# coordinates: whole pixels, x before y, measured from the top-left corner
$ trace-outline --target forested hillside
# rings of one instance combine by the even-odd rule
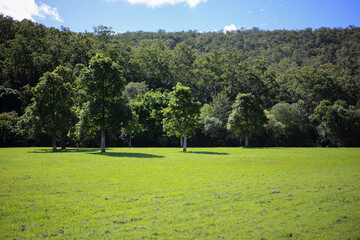
[[[94,28],[94,32],[76,33],[64,27],[60,29],[50,28],[25,20],[20,22],[0,15],[0,116],[1,146],[51,145],[51,135],[71,145],[86,146],[97,146],[105,123],[86,120],[87,112],[96,102],[88,87],[84,87],[84,80],[93,76],[91,71],[96,71],[95,55],[99,63],[112,69],[118,69],[122,76],[115,76],[124,84],[108,83],[119,87],[100,93],[112,98],[108,107],[128,105],[123,110],[128,118],[119,120],[124,116],[114,116],[106,132],[108,146],[124,146],[133,137],[132,146],[177,146],[180,142],[177,138],[168,136],[163,128],[163,110],[168,106],[173,88],[179,83],[190,88],[193,98],[201,103],[201,112],[189,146],[238,146],[245,141],[245,137],[228,130],[229,117],[235,108],[235,101],[240,93],[251,93],[257,105],[261,107],[266,117],[265,123],[252,134],[250,142],[251,146],[360,146],[360,28],[352,26],[344,29],[332,29],[326,28],[291,31],[286,30],[264,31],[257,28],[242,31],[202,33],[195,31],[168,33],[162,30],[155,32],[139,32],[113,33],[110,27],[100,26]],[[47,102],[54,100],[51,96],[46,100],[43,89],[48,89],[50,82],[62,91],[59,109],[67,119],[48,126],[40,121],[46,109],[55,116],[59,112],[51,112],[53,107],[45,108]],[[102,119],[111,119],[104,111]],[[115,128],[117,118],[120,124]],[[54,124],[60,128],[54,131]],[[103,75],[110,81],[112,77]],[[45,104],[40,108],[41,100]]]

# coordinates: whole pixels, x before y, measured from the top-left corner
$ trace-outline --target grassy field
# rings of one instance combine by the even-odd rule
[[[48,148],[2,148],[0,152],[0,239],[153,239],[287,239],[291,238],[306,239],[360,239],[360,149],[294,148],[190,148],[186,154],[177,148],[124,148],[108,149],[107,154],[101,154],[98,149],[70,149],[65,152],[52,153]]]

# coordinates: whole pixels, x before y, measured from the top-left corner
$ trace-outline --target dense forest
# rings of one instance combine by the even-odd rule
[[[190,95],[199,106],[199,115],[192,118],[190,146],[239,146],[249,142],[251,146],[360,146],[360,28],[353,26],[345,28],[321,28],[317,29],[264,31],[257,28],[227,32],[212,32],[202,33],[197,31],[169,32],[163,31],[114,33],[110,27],[102,26],[94,27],[93,32],[75,33],[64,27],[60,29],[46,27],[28,20],[19,21],[0,15],[0,146],[48,146],[59,141],[64,146],[98,147],[105,137],[107,146],[126,146],[130,143],[134,146],[180,146],[179,135],[169,123],[167,113],[176,94],[176,86],[188,86],[178,90]],[[251,108],[262,110],[245,119],[244,108]],[[103,92],[94,80],[100,76],[107,81]],[[99,102],[108,99],[108,109],[98,108]],[[243,131],[251,125],[255,129]],[[109,114],[115,108],[118,114]]]

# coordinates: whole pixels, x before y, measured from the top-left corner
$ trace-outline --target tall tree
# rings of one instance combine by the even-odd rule
[[[195,62],[196,68],[196,77],[200,79],[200,84],[202,87],[202,91],[209,92],[212,97],[216,96],[218,92],[220,92],[223,87],[223,79],[221,78],[223,71],[223,65],[221,55],[218,51],[214,50],[206,54],[201,57],[197,58]]]
[[[67,134],[69,131],[69,129],[74,127],[77,121],[77,117],[74,110],[72,109],[67,117],[67,119],[64,119],[63,126],[61,134],[61,147],[63,150],[66,149],[66,140]],[[59,75],[62,79],[64,84],[67,84],[71,86],[73,85],[75,81],[75,77],[71,69],[65,67],[61,65],[60,65],[52,72]],[[74,105],[74,101],[72,101],[73,106]]]
[[[139,117],[139,125],[141,123],[142,131],[137,134],[138,138],[136,140],[140,145],[151,146],[166,146],[169,140],[164,133],[162,125],[162,121],[164,117],[162,111],[168,106],[169,100],[169,94],[165,92],[163,93],[159,92],[149,91],[144,94],[140,94],[136,99],[130,102],[133,109]]]
[[[248,65],[243,60],[243,56],[241,52],[234,50],[235,51],[230,51],[223,55],[221,59],[222,72],[221,76],[224,82],[224,86],[225,90],[230,98],[230,99],[234,100],[239,92],[247,92],[250,90],[245,86],[246,72],[247,74]]]
[[[329,107],[324,119],[325,124],[327,132],[327,135],[331,143],[340,146],[352,146],[352,147],[360,145],[360,109],[347,109],[341,106],[335,104]]]
[[[331,73],[328,68],[331,66],[326,66],[316,67],[312,66],[310,67],[305,67],[299,68],[293,83],[294,95],[305,102],[308,111],[312,112],[317,105],[323,100],[326,99],[332,101],[336,101],[339,92],[339,86],[337,86]]]
[[[142,128],[140,124],[139,123],[139,117],[133,110],[132,113],[131,118],[127,125],[125,125],[124,130],[124,131],[128,136],[129,134],[129,148],[133,147],[132,146],[132,140],[133,134],[138,132],[142,131]]]
[[[98,54],[90,60],[89,67],[82,72],[81,79],[82,85],[86,93],[88,103],[85,110],[87,113],[82,115],[89,116],[87,121],[93,124],[89,124],[101,131],[101,152],[105,152],[105,136],[106,130],[111,130],[117,132],[121,131],[121,127],[128,122],[131,115],[131,111],[126,102],[123,96],[125,81],[122,75],[122,71],[119,69],[118,65],[109,58],[101,54]]]
[[[172,52],[171,56],[170,67],[171,72],[174,84],[174,85],[179,82],[183,84],[187,85],[192,83],[191,78],[192,78],[192,74],[193,66],[195,59],[192,48],[188,46],[184,43],[178,43]]]
[[[168,47],[162,42],[160,41],[142,40],[139,45],[138,50],[134,56],[129,63],[132,67],[131,71],[133,71],[132,75],[138,81],[145,81],[148,86],[152,89],[163,88],[167,88],[169,85],[170,76],[169,65],[169,56]]]
[[[249,139],[252,135],[260,133],[263,129],[263,127],[266,122],[266,117],[264,113],[263,109],[260,104],[256,103],[255,96],[250,93],[244,94],[239,93],[237,97],[235,102],[232,107],[232,111],[228,119],[227,128],[229,131],[234,132],[237,136],[245,138],[245,146],[249,146]]]
[[[53,151],[56,151],[56,136],[64,131],[69,127],[68,125],[69,119],[73,117],[74,115],[72,107],[74,104],[74,93],[69,83],[64,82],[61,76],[53,72],[46,72],[44,75],[36,86],[33,91],[34,96],[32,106],[27,108],[25,116],[32,116],[39,122],[31,126],[40,127],[42,131],[52,136],[52,143]],[[27,112],[31,110],[31,113]]]
[[[288,146],[312,146],[315,142],[314,140],[316,133],[315,129],[305,109],[306,109],[304,102],[300,101],[292,104],[282,102],[277,104],[271,108],[270,112],[274,117],[274,119],[284,125],[283,145]]]
[[[199,102],[195,102],[191,92],[190,88],[178,83],[173,89],[171,93],[170,101],[168,107],[164,109],[163,114],[164,112],[163,126],[164,130],[170,135],[174,135],[178,137],[183,137],[184,140],[183,145],[183,151],[186,152],[187,146],[187,138],[190,138],[195,129],[196,125],[198,124],[198,120],[201,106]]]

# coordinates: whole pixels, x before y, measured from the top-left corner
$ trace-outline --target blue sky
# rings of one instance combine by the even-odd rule
[[[5,15],[9,15],[18,20],[26,18],[42,24],[48,27],[56,27],[65,26],[76,32],[93,31],[93,26],[103,25],[111,28],[115,32],[138,31],[155,31],[162,29],[168,32],[195,30],[208,32],[227,29],[231,30],[242,27],[246,29],[257,27],[265,30],[284,29],[293,30],[304,29],[308,27],[315,29],[321,27],[340,27],[344,28],[350,25],[360,26],[360,0],[40,0],[0,0],[0,12]]]

